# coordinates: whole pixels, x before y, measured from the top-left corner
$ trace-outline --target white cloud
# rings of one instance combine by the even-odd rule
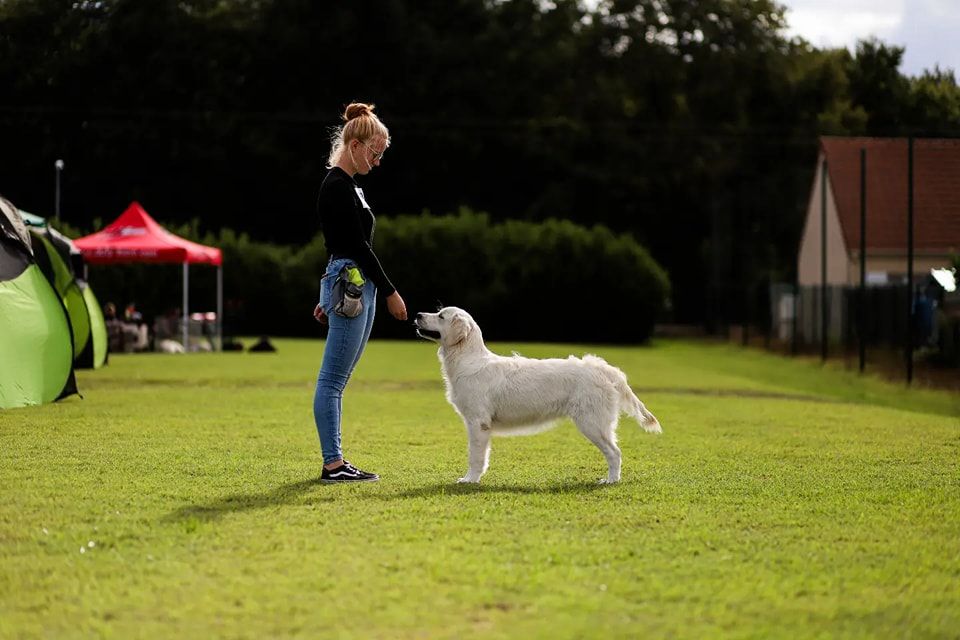
[[[911,10],[906,13],[904,21],[892,38],[900,44],[905,45],[904,66],[905,70],[912,75],[920,74],[924,69],[932,69],[937,63],[942,68],[951,68],[960,74],[960,3],[955,0],[918,0],[911,3]]]
[[[874,36],[881,38],[894,32],[902,22],[904,13],[904,0],[848,0],[844,1],[816,0],[781,0],[787,8],[786,16],[790,35],[800,35],[815,45],[822,47],[853,47],[858,39]]]
[[[852,48],[858,40],[872,35],[883,39],[896,31],[902,22],[902,15],[898,12],[886,12],[838,7],[806,8],[790,11],[787,15],[790,35],[800,35],[818,47],[845,47]]]
[[[890,45],[906,47],[901,72],[911,75],[917,75],[937,65],[955,70],[960,80],[960,0],[776,0],[785,7],[789,35],[799,35],[818,47],[845,47],[853,51],[857,41],[875,37]],[[584,0],[588,7],[594,8],[598,0]]]
[[[852,51],[858,40],[876,37],[888,44],[906,47],[901,71],[909,75],[917,75],[937,65],[960,72],[960,0],[779,0],[787,9],[786,15],[789,35],[800,35],[818,47],[846,47]]]

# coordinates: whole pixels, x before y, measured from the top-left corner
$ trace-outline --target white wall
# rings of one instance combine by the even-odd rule
[[[821,194],[822,172],[820,168],[823,158],[822,152],[818,158],[817,168],[809,200],[805,225],[798,255],[798,278],[801,286],[817,286],[822,283],[821,264]],[[827,285],[848,284],[848,266],[850,262],[838,216],[828,173],[827,178]]]

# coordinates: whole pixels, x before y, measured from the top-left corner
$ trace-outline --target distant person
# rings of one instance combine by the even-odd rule
[[[365,175],[378,165],[390,142],[389,132],[373,111],[374,105],[350,103],[342,116],[345,123],[334,131],[327,166],[329,170],[320,187],[317,206],[326,249],[330,259],[321,282],[320,300],[314,311],[314,317],[329,328],[314,398],[314,415],[323,455],[322,482],[354,482],[379,480],[379,476],[359,469],[343,459],[341,448],[341,402],[344,389],[369,339],[374,319],[378,290],[385,296],[388,310],[398,321],[408,319],[405,302],[387,276],[373,250],[375,218],[362,190],[354,180],[355,175]],[[341,269],[355,265],[354,278],[360,283],[362,310],[353,318],[335,311],[334,286]]]
[[[129,339],[124,346],[125,350],[129,352],[138,352],[147,350],[149,346],[149,329],[141,313],[136,307],[135,303],[130,302],[126,307],[124,311],[124,330]]]
[[[217,337],[216,325],[217,319],[215,314],[208,313],[204,315],[201,326],[201,334],[208,344],[213,345]]]
[[[107,302],[104,306],[103,310],[105,323],[108,337],[108,351],[112,353],[118,353],[124,351],[125,347],[126,337],[122,320],[117,317],[117,312],[116,305],[111,302]]]
[[[163,314],[155,318],[153,327],[154,337],[154,347],[156,351],[167,353],[184,353],[184,348],[180,341],[182,339],[180,309],[175,307],[169,309]]]
[[[116,306],[111,302],[104,304],[104,317],[108,338],[108,351],[112,353],[142,351],[148,346],[148,333],[146,325],[141,323],[138,327],[138,323],[118,318]]]
[[[124,313],[124,321],[137,324],[143,323],[143,317],[139,310],[137,310],[135,303],[129,303],[126,307]]]
[[[934,332],[935,312],[935,301],[928,293],[926,286],[921,286],[917,290],[914,300],[915,336],[915,346],[921,347],[929,345]]]

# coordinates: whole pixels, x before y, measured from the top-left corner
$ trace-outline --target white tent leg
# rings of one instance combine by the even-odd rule
[[[223,334],[223,280],[222,265],[219,265],[217,271],[217,350],[222,352]]]
[[[182,335],[184,352],[188,352],[189,308],[189,297],[188,293],[189,287],[189,270],[188,263],[184,261],[183,266],[183,318]]]

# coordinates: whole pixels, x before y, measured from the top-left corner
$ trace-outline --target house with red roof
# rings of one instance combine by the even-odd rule
[[[826,214],[826,276],[828,285],[860,285],[861,224],[861,149],[866,150],[866,205],[865,246],[867,283],[902,283],[906,281],[908,248],[908,138],[823,137],[798,256],[798,278],[800,286],[816,286],[822,283],[822,211],[825,194]],[[915,139],[913,155],[913,207],[914,273],[917,278],[930,274],[930,269],[949,267],[953,256],[960,254],[960,139]],[[826,160],[826,173],[820,170]]]

